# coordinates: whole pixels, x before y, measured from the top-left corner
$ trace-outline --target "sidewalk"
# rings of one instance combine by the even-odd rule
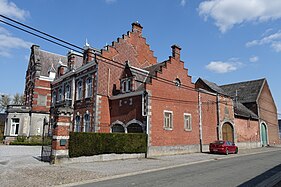
[[[29,153],[24,157],[20,157],[9,150],[9,154],[2,151],[12,149],[19,152],[23,149],[22,147],[0,146],[0,176],[1,186],[54,186],[58,185],[65,186],[70,186],[76,184],[82,184],[86,182],[90,182],[125,176],[171,168],[186,165],[218,159],[223,159],[240,156],[251,154],[256,154],[262,152],[281,150],[281,147],[269,147],[253,149],[241,150],[238,155],[230,154],[232,155],[220,155],[204,153],[195,153],[182,155],[164,156],[145,159],[146,158],[119,160],[100,162],[68,163],[57,165],[52,165],[37,160],[35,157],[39,156],[41,150],[39,146],[37,152],[32,157]],[[34,147],[27,149],[35,149]]]

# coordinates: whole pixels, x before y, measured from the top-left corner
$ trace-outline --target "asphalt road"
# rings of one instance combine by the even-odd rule
[[[94,186],[97,187],[118,187],[141,186],[149,187],[154,186],[161,187],[176,186],[174,187],[189,186],[214,186],[218,187],[237,186],[256,186],[267,180],[281,171],[281,151],[268,152],[252,155],[242,156],[215,160],[207,162],[201,163],[169,169],[126,177],[80,185],[82,187]]]

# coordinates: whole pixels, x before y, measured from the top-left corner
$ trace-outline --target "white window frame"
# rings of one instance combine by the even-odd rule
[[[82,94],[83,90],[83,84],[82,80],[81,80],[77,82],[77,91],[76,100],[81,100],[82,98],[83,92]]]
[[[122,89],[122,93],[127,93],[132,91],[132,79],[130,78],[126,78],[122,80],[121,83]]]
[[[86,79],[86,91],[85,95],[87,95],[84,97],[88,98],[92,96],[92,92],[93,88],[92,83],[93,85],[92,77],[91,79],[90,77]]]
[[[20,124],[20,119],[18,118],[12,118],[11,120],[11,124],[10,135],[13,136],[18,136],[19,132]],[[13,122],[15,121],[12,121],[16,119],[18,119],[18,122]],[[16,130],[17,128],[17,132],[16,134]]]
[[[87,112],[84,116],[84,125],[83,132],[90,132],[90,121],[91,117],[90,119],[90,114],[87,114]],[[89,117],[87,121],[86,120],[86,116],[88,116]]]
[[[75,118],[75,125],[74,132],[80,132],[81,130],[81,116],[80,115],[76,115]],[[78,118],[79,116],[79,123],[77,123],[78,119],[77,121]]]
[[[163,117],[164,120],[163,125],[165,130],[172,130],[173,128],[173,111],[164,110],[163,115],[164,119]],[[169,116],[166,115],[168,114]]]
[[[184,130],[187,131],[192,131],[192,115],[189,113],[184,113],[184,117],[183,115],[184,119]]]
[[[65,87],[65,100],[71,100],[71,89],[69,84],[68,83]]]

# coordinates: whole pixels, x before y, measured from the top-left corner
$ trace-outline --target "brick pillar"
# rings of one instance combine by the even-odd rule
[[[60,159],[69,158],[69,152],[68,148],[69,138],[69,134],[71,123],[72,116],[73,112],[73,109],[69,107],[59,107],[52,111],[52,115],[54,116],[53,133],[52,142],[52,161],[50,161],[54,164],[58,163]]]

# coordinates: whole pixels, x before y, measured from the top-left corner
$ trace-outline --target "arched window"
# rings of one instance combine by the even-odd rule
[[[92,95],[92,78],[88,78],[86,81],[86,98],[93,96]]]
[[[80,130],[80,122],[81,120],[79,115],[78,114],[75,118],[75,127],[74,131],[77,132],[81,131]]]
[[[71,93],[70,86],[67,84],[65,88],[65,100],[71,100]]]
[[[82,98],[82,90],[83,86],[82,85],[82,81],[79,81],[77,84],[77,94],[76,99],[79,100]]]
[[[90,132],[90,115],[89,114],[85,114],[84,117],[84,127],[83,131],[86,132]]]
[[[140,125],[136,123],[133,123],[127,126],[127,133],[143,133],[142,125],[141,127]]]
[[[120,124],[115,124],[111,127],[112,133],[125,133],[125,131],[124,127]]]

